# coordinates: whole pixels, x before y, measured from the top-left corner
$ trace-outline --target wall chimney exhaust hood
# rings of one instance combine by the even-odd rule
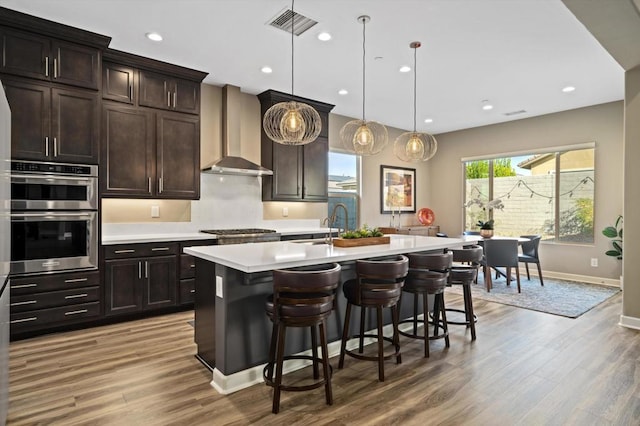
[[[203,168],[201,172],[212,174],[241,175],[246,176],[256,176],[273,175],[272,171],[241,157],[240,156],[241,98],[240,88],[232,85],[225,85],[222,89],[222,101],[223,105],[222,110],[222,125],[223,135],[222,158]]]

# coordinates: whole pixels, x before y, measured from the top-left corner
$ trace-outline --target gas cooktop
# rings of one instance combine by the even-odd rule
[[[277,231],[269,229],[251,228],[241,228],[239,229],[217,229],[201,230],[200,232],[212,234],[222,236],[231,236],[246,235],[263,234],[274,233]]]

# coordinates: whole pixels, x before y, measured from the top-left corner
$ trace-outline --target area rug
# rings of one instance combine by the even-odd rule
[[[514,279],[508,287],[505,278],[493,279],[493,287],[490,292],[486,291],[482,275],[480,272],[477,286],[472,283],[472,298],[479,299],[571,318],[576,318],[620,292],[618,288],[606,286],[548,278],[544,277],[544,286],[541,286],[537,277],[532,276],[531,280],[527,280],[526,275],[521,275],[521,293],[517,293],[517,285]],[[462,294],[461,286],[453,286],[446,289],[453,293]]]

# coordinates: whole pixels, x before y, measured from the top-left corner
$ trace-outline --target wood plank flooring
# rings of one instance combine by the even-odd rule
[[[192,311],[121,324],[47,336],[10,343],[10,402],[8,425],[54,424],[131,425],[215,425],[275,424],[334,425],[350,424],[459,425],[640,425],[640,333],[616,325],[622,308],[619,294],[576,320],[479,300],[475,300],[478,338],[473,344],[465,327],[451,326],[451,346],[447,351],[442,341],[432,341],[430,359],[423,358],[421,342],[403,338],[403,364],[388,362],[385,367],[387,382],[378,383],[376,364],[346,357],[344,370],[337,370],[337,358],[332,359],[334,406],[325,406],[323,389],[300,393],[284,392],[279,415],[271,414],[271,389],[261,384],[224,397],[208,385],[212,375],[194,357],[193,328],[186,322],[193,318]],[[448,294],[448,307],[462,306],[461,297]]]

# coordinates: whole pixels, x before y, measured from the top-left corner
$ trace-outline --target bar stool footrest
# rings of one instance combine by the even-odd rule
[[[281,384],[280,389],[284,391],[303,391],[315,389],[325,385],[325,381],[323,377],[321,377],[314,383],[306,385],[287,385]],[[294,360],[308,360],[313,362],[314,360],[322,366],[322,358],[317,358],[307,355],[291,355],[283,357],[283,361]],[[268,377],[267,372],[270,366],[271,366],[275,372],[275,362],[268,362],[263,369],[263,378],[266,385],[269,386],[274,387],[274,381]],[[329,378],[331,378],[333,373],[333,368],[329,362]]]
[[[374,356],[362,355],[354,351],[359,349],[353,350],[345,349],[345,354],[357,359],[363,360],[374,361],[378,361],[378,355]],[[389,354],[383,357],[384,360],[389,360],[402,354],[398,349],[395,353]],[[375,334],[363,334],[362,337],[365,338],[372,338],[377,340],[378,336]],[[392,338],[383,335],[382,339],[392,344],[393,345],[394,343]],[[353,335],[348,338],[347,341],[354,339],[358,339],[362,336],[358,335]]]
[[[424,335],[419,335],[399,330],[399,334],[406,337],[422,340],[424,340]],[[444,338],[448,336],[448,331],[442,333],[435,336],[432,335],[428,336],[430,340],[434,340]],[[413,325],[413,319],[407,319],[405,320],[399,321],[399,324],[408,323]],[[439,321],[439,328],[442,328],[442,321]],[[433,320],[428,323],[434,325],[436,324]],[[452,324],[448,319],[446,324]],[[419,326],[423,325],[422,321],[420,321]],[[429,314],[431,319],[433,317]]]

